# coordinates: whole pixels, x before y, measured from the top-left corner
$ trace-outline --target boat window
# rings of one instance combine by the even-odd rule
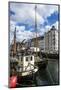
[[[28,61],[28,57],[26,57],[26,61]]]
[[[23,61],[23,57],[21,57],[21,61]]]
[[[31,59],[32,61],[32,57],[31,55]]]

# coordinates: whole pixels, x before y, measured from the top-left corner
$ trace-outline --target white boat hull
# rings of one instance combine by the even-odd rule
[[[38,71],[38,67],[35,68],[35,69],[27,71],[24,71],[20,72],[19,70],[20,75],[23,76],[31,75],[37,72]]]

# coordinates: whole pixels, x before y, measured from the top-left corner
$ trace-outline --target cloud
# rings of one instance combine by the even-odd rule
[[[12,20],[20,23],[28,24],[32,25],[35,24],[35,5],[33,4],[23,4],[15,3],[11,3],[10,6],[11,11],[15,12],[15,15],[13,15],[9,18]],[[38,12],[36,12],[37,18],[37,22],[42,24],[44,22],[44,18],[43,20],[42,16],[40,16]],[[25,17],[26,17],[26,18],[25,19]]]
[[[56,5],[51,5],[45,4],[47,5],[37,5],[37,11],[40,16],[44,19],[44,23],[42,23],[42,25],[46,22],[48,24],[50,23],[48,22],[52,23],[50,22],[52,21],[48,21],[48,17],[51,17],[52,20],[51,14],[52,15],[56,13],[57,15],[58,11],[58,6]],[[57,19],[57,18],[56,17],[56,19]],[[53,18],[53,20],[54,20],[54,19]],[[39,24],[40,24],[40,23],[39,22]]]
[[[10,17],[10,19],[19,23],[21,23],[25,24],[23,23],[28,24],[33,24],[35,20],[35,16],[34,18],[35,14],[35,13],[33,9],[35,9],[33,7],[34,5],[23,4],[17,3],[11,3],[10,5],[10,9],[15,12],[15,15]]]
[[[14,40],[13,39],[13,33],[15,29],[16,26],[17,32],[17,40],[22,41],[20,40],[26,39],[26,40],[31,38],[34,37],[35,37],[35,31],[33,32],[31,31],[35,30],[35,4],[29,4],[15,3],[10,3],[10,11],[11,11],[16,14],[10,15],[10,41]],[[50,17],[54,12],[58,12],[58,6],[56,5],[44,5],[40,4],[42,5],[38,4],[40,5],[37,4],[36,15],[36,21],[37,25],[38,35],[37,36],[43,35],[46,30],[47,32],[49,28],[50,29],[52,25],[56,25],[54,26],[58,27],[58,21],[57,21],[50,25],[48,23],[49,23],[47,17]],[[46,22],[48,24],[44,25],[45,21]]]
[[[27,39],[25,40],[32,38],[33,36],[32,32],[30,31],[25,30],[25,25],[24,27],[20,26],[17,26],[17,40],[22,41],[23,39]]]
[[[58,31],[58,21],[57,21],[51,25],[46,25],[44,29],[45,29],[45,33],[46,32],[50,30],[52,26],[56,26],[55,27]]]
[[[58,11],[58,6],[56,5],[51,5],[45,4],[47,5],[37,5],[37,10],[38,12],[44,19],[48,17],[49,16],[51,16],[51,14]]]
[[[25,28],[25,26],[16,26],[16,40],[21,42],[22,40],[26,39],[27,40],[34,37],[33,31],[32,33],[29,29],[28,32]],[[13,43],[14,34],[15,28],[15,23],[11,21],[11,25],[10,34],[10,44]]]
[[[11,16],[10,17],[11,20],[17,22],[15,23],[20,23],[30,25],[30,26],[35,25],[35,4],[29,4],[15,3],[10,3],[10,10],[16,14]],[[38,4],[40,5],[37,4],[36,13],[37,24],[40,25],[38,24],[43,24],[45,21],[48,22],[47,17],[51,16],[51,14],[58,11],[58,6],[56,5],[50,5],[46,4],[48,5],[44,5],[40,4],[42,5]]]
[[[11,20],[10,21],[10,31],[12,31],[13,32],[15,28],[16,24],[16,22]]]

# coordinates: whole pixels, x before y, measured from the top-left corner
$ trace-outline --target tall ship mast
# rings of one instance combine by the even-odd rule
[[[38,35],[37,24],[37,12],[36,14],[37,8],[37,3],[35,6],[35,27],[36,39],[36,44],[35,42],[36,50],[36,54],[35,63],[38,67],[39,69],[44,68],[46,67],[48,62],[47,63],[48,59],[48,57],[47,60],[45,60],[41,53],[41,49],[39,47],[38,42],[39,44],[38,40],[38,36],[37,33]],[[38,54],[39,52],[39,56]],[[45,56],[47,57],[47,55]]]
[[[13,56],[17,55],[16,54],[16,28],[15,26],[14,37],[14,43],[13,52]]]
[[[20,44],[21,49],[20,47],[19,49],[19,53],[18,57],[20,58],[17,58],[17,55],[18,53],[16,49],[17,49],[16,35],[16,27],[14,33],[14,38],[13,51],[13,56],[16,56],[10,59],[13,59],[10,61],[14,61],[13,60],[17,62],[17,65],[13,63],[16,63],[14,62],[12,63],[16,66],[14,66],[15,68],[17,73],[20,73],[20,77],[21,75],[22,77],[35,74],[38,70],[38,68],[35,64],[35,58],[34,53],[33,55],[30,51],[30,47],[27,51],[26,48],[26,47],[22,45],[24,43],[19,42]],[[37,26],[36,17],[36,4],[35,7],[35,24],[36,38],[37,36],[37,31],[36,26],[37,28],[36,24]],[[37,53],[37,48],[36,49],[36,55]],[[36,39],[36,44],[37,42],[37,37]],[[37,43],[36,46],[37,47]],[[23,41],[24,41],[24,40],[23,39]],[[27,52],[28,52],[28,53],[27,54]],[[17,60],[14,60],[15,59]]]

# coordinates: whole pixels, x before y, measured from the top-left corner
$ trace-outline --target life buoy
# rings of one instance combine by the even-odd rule
[[[9,86],[11,88],[15,88],[16,86],[17,80],[17,76],[12,76],[10,77]]]

